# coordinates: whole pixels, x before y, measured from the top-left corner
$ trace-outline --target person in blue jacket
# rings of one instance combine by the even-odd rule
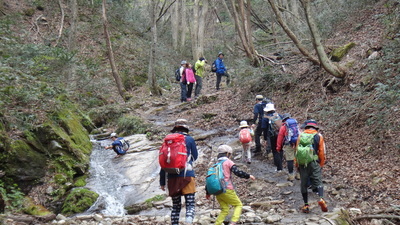
[[[113,141],[111,145],[110,146],[106,146],[105,149],[113,149],[114,151],[114,152],[118,155],[114,157],[117,158],[121,156],[126,154],[126,151],[123,150],[123,145],[121,141],[124,138],[120,137],[119,139],[116,133],[111,133],[110,137],[112,140]]]
[[[195,188],[196,184],[195,179],[195,172],[193,168],[193,163],[198,157],[198,153],[194,138],[189,135],[189,127],[187,124],[187,120],[183,119],[179,119],[175,122],[174,127],[171,131],[173,133],[180,133],[185,135],[185,140],[187,152],[189,159],[188,165],[187,165],[185,170],[181,171],[180,174],[173,174],[167,173],[161,168],[160,175],[160,188],[165,191],[166,190],[165,186],[167,185],[169,194],[172,198],[173,204],[171,215],[171,225],[179,225],[179,217],[182,205],[181,204],[181,196],[183,195],[185,199],[186,207],[186,224],[192,224],[194,218],[195,212],[195,194],[196,190]]]
[[[217,68],[216,73],[217,78],[216,85],[216,90],[218,91],[220,88],[220,84],[222,77],[223,76],[227,76],[226,83],[228,86],[230,82],[230,78],[226,68],[223,61],[224,56],[225,55],[221,52],[218,53],[218,58],[215,60],[216,70]]]

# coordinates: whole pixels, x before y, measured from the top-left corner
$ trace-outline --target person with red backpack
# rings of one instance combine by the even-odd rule
[[[310,211],[308,200],[308,184],[309,180],[311,181],[312,189],[316,191],[320,198],[318,204],[323,212],[327,212],[328,210],[327,205],[323,197],[322,168],[325,163],[325,144],[323,136],[318,132],[319,128],[318,123],[314,120],[308,120],[305,126],[305,130],[299,136],[296,144],[295,151],[296,167],[300,173],[301,189],[304,205],[301,209],[303,213],[309,213]]]
[[[292,119],[290,113],[285,113],[282,117],[282,125],[279,130],[277,141],[277,146],[276,148],[278,152],[283,152],[287,163],[288,173],[289,171],[288,180],[292,182],[295,178],[294,171],[294,148],[297,142],[298,136],[299,134],[298,125],[297,121],[293,118]]]
[[[239,135],[239,139],[242,144],[243,150],[242,154],[242,158],[243,162],[248,162],[246,163],[251,164],[251,155],[250,146],[251,148],[252,135],[253,131],[250,129],[248,124],[247,121],[241,121],[239,126],[240,130]]]
[[[193,168],[193,162],[197,159],[198,155],[197,147],[194,138],[189,135],[189,127],[187,124],[187,120],[183,119],[177,119],[171,132],[176,139],[184,137],[184,143],[177,143],[186,147],[186,154],[185,160],[186,166],[177,172],[171,171],[167,173],[163,167],[164,163],[163,147],[161,147],[159,160],[161,165],[160,178],[160,187],[162,190],[166,190],[166,184],[170,196],[172,197],[173,205],[171,213],[171,225],[178,225],[179,223],[181,207],[182,207],[181,200],[181,196],[184,196],[186,205],[186,223],[192,224],[195,214],[195,193],[196,191],[195,172]],[[171,152],[174,150],[170,148],[171,154],[169,155],[175,155]],[[168,155],[168,161],[172,161],[175,159],[170,159]],[[165,139],[171,135],[170,133]],[[170,140],[170,142],[174,142],[174,140]]]

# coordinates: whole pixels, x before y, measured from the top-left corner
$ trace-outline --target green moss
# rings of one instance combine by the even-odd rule
[[[52,214],[52,212],[51,212],[43,206],[41,205],[36,205],[31,198],[27,197],[26,197],[24,201],[24,206],[23,211],[27,214],[37,216],[44,216]]]
[[[57,184],[65,184],[67,181],[67,177],[63,174],[56,174],[55,173],[54,180]]]
[[[99,195],[96,193],[87,189],[81,188],[76,188],[71,191],[71,192],[67,197],[62,208],[62,213],[67,216],[78,213],[81,213],[87,210],[97,199]]]
[[[355,46],[355,43],[353,42],[351,42],[341,47],[334,49],[331,53],[331,57],[332,61],[338,62],[347,54],[349,50]]]
[[[145,202],[149,207],[151,206],[153,202],[165,200],[166,198],[166,196],[164,195],[157,195],[153,197],[146,200]]]
[[[87,175],[83,175],[85,176],[81,176],[77,178],[76,179],[74,185],[76,187],[83,187],[87,184],[86,179],[87,179]]]

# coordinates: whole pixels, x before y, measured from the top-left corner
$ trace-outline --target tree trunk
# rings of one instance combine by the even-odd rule
[[[274,0],[268,0],[275,15],[277,21],[285,32],[297,47],[304,56],[313,63],[313,64],[318,65],[320,64],[319,60],[312,55],[306,48],[306,47],[302,45],[298,38],[296,36],[290,29],[284,21],[276,5]]]
[[[125,101],[130,99],[124,88],[115,63],[113,51],[112,47],[107,23],[108,23],[106,13],[106,0],[102,0],[102,11],[103,25],[106,42],[108,53],[108,59],[109,59],[112,70],[112,74],[115,80],[119,94]]]
[[[194,60],[195,59],[198,58],[199,53],[198,52],[198,40],[199,20],[199,0],[194,0],[193,9],[192,13],[189,13],[193,16],[191,16],[191,20],[188,21],[188,24],[190,24],[190,28],[189,29],[191,36],[192,55]]]
[[[206,19],[208,16],[209,2],[206,0],[202,0],[202,8],[201,13],[199,19],[198,38],[198,54],[196,58],[194,59],[197,59],[202,56],[204,56],[204,46],[205,40],[204,38],[206,34],[205,33]]]
[[[179,22],[179,1],[178,1],[174,3],[171,19],[172,37],[173,44],[173,48],[174,50],[178,50],[178,34],[180,29]]]
[[[157,10],[159,1],[155,1],[151,1],[151,20],[152,42],[150,52],[150,57],[148,71],[148,82],[149,88],[152,94],[159,96],[162,94],[160,89],[157,83],[156,75],[154,69],[156,53],[157,39]]]
[[[308,0],[301,0],[302,5],[304,9],[308,26],[311,33],[312,39],[313,44],[321,64],[326,71],[335,77],[340,78],[344,78],[345,76],[345,72],[340,68],[331,62],[327,55],[321,42],[321,38],[318,31],[317,26],[315,22],[313,17],[311,16],[310,7],[310,1]]]
[[[181,35],[180,52],[182,53],[184,51],[186,39],[186,34],[188,21],[186,18],[186,10],[187,12],[186,5],[186,0],[180,0],[181,4],[181,10],[180,14],[181,22],[180,27],[182,28],[181,31]]]

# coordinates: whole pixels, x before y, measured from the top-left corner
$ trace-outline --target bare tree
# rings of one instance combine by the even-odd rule
[[[151,24],[152,38],[152,42],[150,52],[148,72],[148,83],[151,93],[158,96],[162,94],[161,92],[161,88],[158,86],[156,76],[154,69],[154,66],[156,54],[157,38],[157,11],[159,2],[158,0],[156,1],[151,1]]]
[[[345,74],[344,70],[332,63],[328,57],[321,42],[321,38],[317,28],[317,26],[315,22],[313,17],[311,16],[310,5],[310,0],[300,0],[305,12],[306,18],[307,23],[312,37],[312,41],[320,62],[323,68],[329,73],[335,77],[340,78],[344,78]]]
[[[109,59],[112,70],[112,74],[115,80],[119,94],[125,101],[130,99],[130,97],[123,86],[121,78],[119,74],[115,63],[113,51],[111,43],[110,36],[108,29],[108,22],[106,14],[106,0],[102,0],[102,11],[103,25],[106,42],[108,53],[108,59]]]
[[[235,26],[239,36],[242,45],[247,57],[251,60],[254,66],[258,66],[260,63],[256,52],[253,44],[251,28],[250,23],[250,18],[251,4],[249,0],[246,5],[243,0],[238,0],[238,5],[235,4],[235,0],[231,0],[232,9]]]
[[[180,7],[181,5],[180,12],[181,22],[180,26],[182,30],[181,31],[180,36],[181,34],[180,43],[180,51],[183,52],[185,46],[186,38],[186,33],[188,29],[188,24],[186,18],[186,10],[187,12],[186,4],[186,0],[180,0]]]
[[[205,23],[208,12],[209,4],[207,0],[194,0],[192,22],[190,26],[192,50],[192,54],[194,59],[196,59],[204,55],[204,47]]]
[[[302,45],[300,41],[285,22],[280,13],[278,7],[275,2],[274,0],[268,0],[275,15],[277,21],[282,28],[288,36],[293,42],[304,56],[314,64],[318,65],[320,64],[319,60],[310,53],[304,45]]]

